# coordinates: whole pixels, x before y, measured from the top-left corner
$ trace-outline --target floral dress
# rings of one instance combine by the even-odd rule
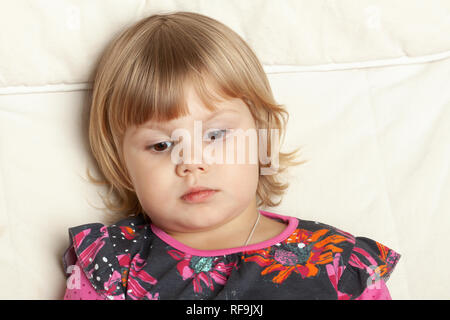
[[[71,243],[64,255],[63,262],[68,278],[65,299],[204,299],[238,300],[271,299],[391,299],[385,283],[401,257],[397,252],[373,240],[363,237],[357,237],[329,225],[313,221],[309,221],[260,210],[261,214],[273,219],[277,219],[287,224],[284,231],[273,239],[243,247],[219,250],[198,250],[185,246],[154,225],[147,223],[143,216],[134,216],[124,219],[109,227],[98,223],[84,225],[68,229]]]

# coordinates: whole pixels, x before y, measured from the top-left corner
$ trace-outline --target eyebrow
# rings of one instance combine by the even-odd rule
[[[207,118],[206,118],[205,122],[207,122],[225,113],[232,113],[239,114],[239,111],[235,109],[222,109],[220,110],[215,112]],[[167,125],[166,124],[158,123],[153,123],[151,124],[147,124],[142,126],[141,128],[144,129],[157,130],[161,130],[166,129]],[[169,127],[172,127],[170,124]]]

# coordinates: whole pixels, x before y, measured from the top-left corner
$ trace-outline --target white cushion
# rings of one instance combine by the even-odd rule
[[[447,247],[450,203],[450,89],[450,2],[444,0],[424,1],[375,1],[269,1],[210,1],[125,1],[119,0],[83,2],[64,0],[50,2],[18,0],[0,3],[0,272],[3,276],[0,299],[60,299],[65,291],[65,280],[60,257],[68,244],[67,227],[104,220],[102,213],[93,207],[102,205],[97,188],[85,181],[85,169],[93,165],[87,139],[86,99],[91,86],[90,77],[103,48],[118,31],[144,17],[156,13],[174,11],[195,11],[220,20],[238,32],[253,48],[267,71],[276,99],[288,109],[290,116],[284,151],[301,145],[308,163],[291,170],[288,176],[291,186],[281,205],[271,211],[327,223],[354,234],[374,239],[401,253],[402,257],[388,284],[393,299],[450,299],[449,291],[443,280],[450,255]]]

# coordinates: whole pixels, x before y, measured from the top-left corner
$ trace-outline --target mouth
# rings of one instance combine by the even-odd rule
[[[197,203],[204,202],[210,199],[214,194],[218,192],[218,190],[211,189],[202,187],[198,187],[194,188],[190,188],[188,192],[181,196],[181,199],[189,203]]]

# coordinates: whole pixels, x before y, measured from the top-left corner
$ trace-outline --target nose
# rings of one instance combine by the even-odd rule
[[[209,165],[206,163],[195,164],[193,163],[191,164],[181,163],[177,165],[176,170],[178,175],[181,176],[185,176],[189,174],[197,175],[203,173],[205,173],[209,171]]]

